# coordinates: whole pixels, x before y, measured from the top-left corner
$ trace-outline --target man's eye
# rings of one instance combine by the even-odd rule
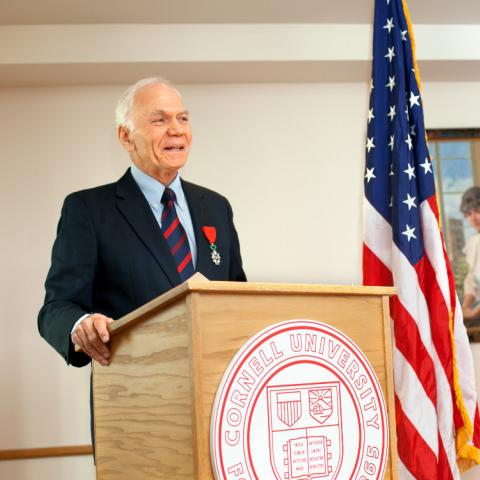
[[[153,121],[154,124],[159,124],[164,123],[164,118],[155,118]]]
[[[181,116],[180,119],[180,121],[185,122],[185,123],[189,121],[189,117],[185,116]]]

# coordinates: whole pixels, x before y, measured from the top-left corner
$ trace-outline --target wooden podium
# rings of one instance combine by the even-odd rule
[[[220,282],[209,282],[198,273],[188,281],[122,318],[111,325],[111,364],[105,367],[95,362],[93,367],[94,420],[97,480],[167,479],[172,480],[214,480],[210,459],[210,416],[217,388],[227,366],[238,349],[250,338],[265,327],[285,320],[298,319],[317,320],[333,326],[354,341],[365,354],[378,377],[388,409],[390,426],[390,452],[385,478],[396,479],[396,443],[388,297],[395,292],[392,288]]]

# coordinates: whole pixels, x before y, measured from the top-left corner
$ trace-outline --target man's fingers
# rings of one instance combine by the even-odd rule
[[[93,314],[80,322],[76,328],[72,336],[72,340],[82,348],[82,350],[90,356],[104,365],[108,365],[108,358],[110,354],[108,347],[104,344],[109,340],[107,325],[113,321],[112,319],[100,314]]]
[[[104,356],[107,356],[109,352],[107,347],[102,341],[99,336],[97,330],[93,327],[93,322],[89,322],[84,325],[79,326],[86,335],[88,343],[96,350]]]
[[[81,347],[83,351],[93,359],[99,362],[103,365],[108,365],[108,359],[110,355],[109,349],[106,344],[110,339],[107,326],[114,321],[110,318],[100,314],[93,314],[80,321],[72,335],[73,342]]]
[[[93,325],[97,332],[102,342],[107,343],[110,338],[107,326],[110,323],[114,321],[107,317],[99,315],[93,315],[92,317]]]
[[[98,335],[98,332],[95,330],[94,330],[87,332],[87,334],[88,340],[91,346],[103,356],[107,358],[108,358],[109,354],[109,350],[108,348],[102,341]]]
[[[86,320],[85,329],[88,335],[90,341],[94,344],[96,349],[105,354],[109,354],[108,348],[105,343],[109,341],[109,336],[107,326],[109,318],[103,315],[99,314],[93,314]]]
[[[79,345],[85,353],[95,360],[99,362],[104,365],[108,365],[108,360],[95,346],[90,340],[87,334],[83,328],[79,325],[75,331],[73,337],[73,341]]]

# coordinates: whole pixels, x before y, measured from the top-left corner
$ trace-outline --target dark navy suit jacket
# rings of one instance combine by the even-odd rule
[[[38,322],[40,334],[63,356],[67,363],[81,367],[91,361],[85,353],[75,353],[70,337],[71,328],[84,313],[96,312],[117,319],[181,283],[175,262],[147,201],[128,170],[118,182],[74,193],[65,199],[52,253],[52,263],[45,283],[46,291],[45,301],[39,313]],[[210,280],[245,281],[238,238],[233,222],[231,208],[226,198],[210,190],[182,180],[182,185],[188,204],[193,223],[197,247],[197,270]],[[210,258],[210,246],[201,229],[202,226],[215,226],[217,232],[216,245],[222,259],[220,265],[215,265]]]

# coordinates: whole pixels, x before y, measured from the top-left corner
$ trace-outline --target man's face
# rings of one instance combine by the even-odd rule
[[[159,84],[154,84],[143,88],[136,93],[132,106],[131,117],[134,127],[133,131],[129,131],[123,127],[119,128],[120,141],[129,152],[133,162],[139,169],[167,185],[174,179],[178,170],[183,167],[187,160],[191,143],[192,137],[188,114],[182,100],[175,90],[165,85]]]
[[[478,232],[480,232],[480,207],[470,208],[466,213],[465,216],[469,224]]]

